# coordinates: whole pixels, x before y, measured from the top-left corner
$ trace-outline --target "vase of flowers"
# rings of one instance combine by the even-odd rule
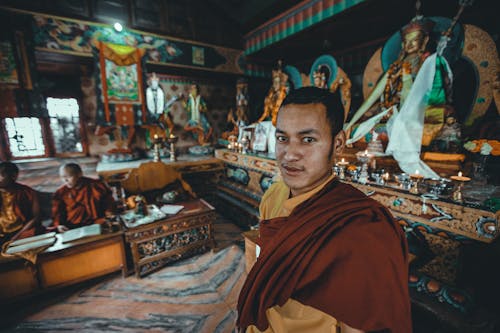
[[[495,162],[490,166],[490,162],[491,158],[498,160],[498,156],[500,156],[500,141],[494,140],[490,140],[482,139],[480,140],[475,140],[469,141],[464,144],[464,148],[474,154],[474,160],[472,166],[472,174],[475,181],[481,183],[486,183],[491,175],[489,171],[493,171],[490,169],[495,169]],[[494,179],[495,184],[499,179]]]

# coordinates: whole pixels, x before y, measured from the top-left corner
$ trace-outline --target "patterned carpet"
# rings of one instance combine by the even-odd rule
[[[131,276],[125,278],[115,275],[102,281],[44,300],[33,302],[31,310],[4,331],[9,332],[65,332],[69,331],[86,332],[233,332],[236,318],[236,309],[237,298],[245,278],[243,242],[238,228],[228,220],[219,216],[214,230],[218,249],[173,264],[142,279]]]

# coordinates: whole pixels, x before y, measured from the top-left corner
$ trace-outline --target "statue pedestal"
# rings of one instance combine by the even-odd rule
[[[448,177],[452,175],[456,175],[459,171],[463,171],[463,165],[466,157],[462,154],[453,154],[437,153],[425,152],[421,154],[421,159],[432,169],[441,176]],[[400,170],[398,163],[392,156],[379,156],[376,158],[377,162],[377,168],[391,171],[393,173]],[[360,151],[365,151],[358,148],[345,148],[343,152],[338,158],[342,158],[353,163],[357,160],[356,153]]]

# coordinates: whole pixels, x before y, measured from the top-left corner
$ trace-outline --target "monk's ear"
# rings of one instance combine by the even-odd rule
[[[346,140],[346,136],[344,131],[343,130],[339,130],[341,131],[334,137],[333,142],[333,156],[337,156],[341,154],[342,153],[345,146]]]

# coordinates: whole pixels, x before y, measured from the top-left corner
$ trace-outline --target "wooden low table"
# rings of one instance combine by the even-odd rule
[[[212,206],[202,199],[191,200],[177,203],[185,208],[175,215],[149,223],[133,227],[125,225],[127,229],[125,233],[125,240],[129,244],[136,276],[142,277],[163,267],[170,262],[204,251],[209,248],[213,249],[215,245],[213,234],[213,223],[216,217],[215,210]]]
[[[36,264],[31,263],[24,259],[16,256],[0,257],[0,304],[9,302],[15,299],[28,296],[49,290],[81,282],[121,270],[124,275],[126,264],[122,231],[80,239],[67,243],[62,243],[60,235],[56,235],[57,239],[55,244],[43,252],[38,254]]]

